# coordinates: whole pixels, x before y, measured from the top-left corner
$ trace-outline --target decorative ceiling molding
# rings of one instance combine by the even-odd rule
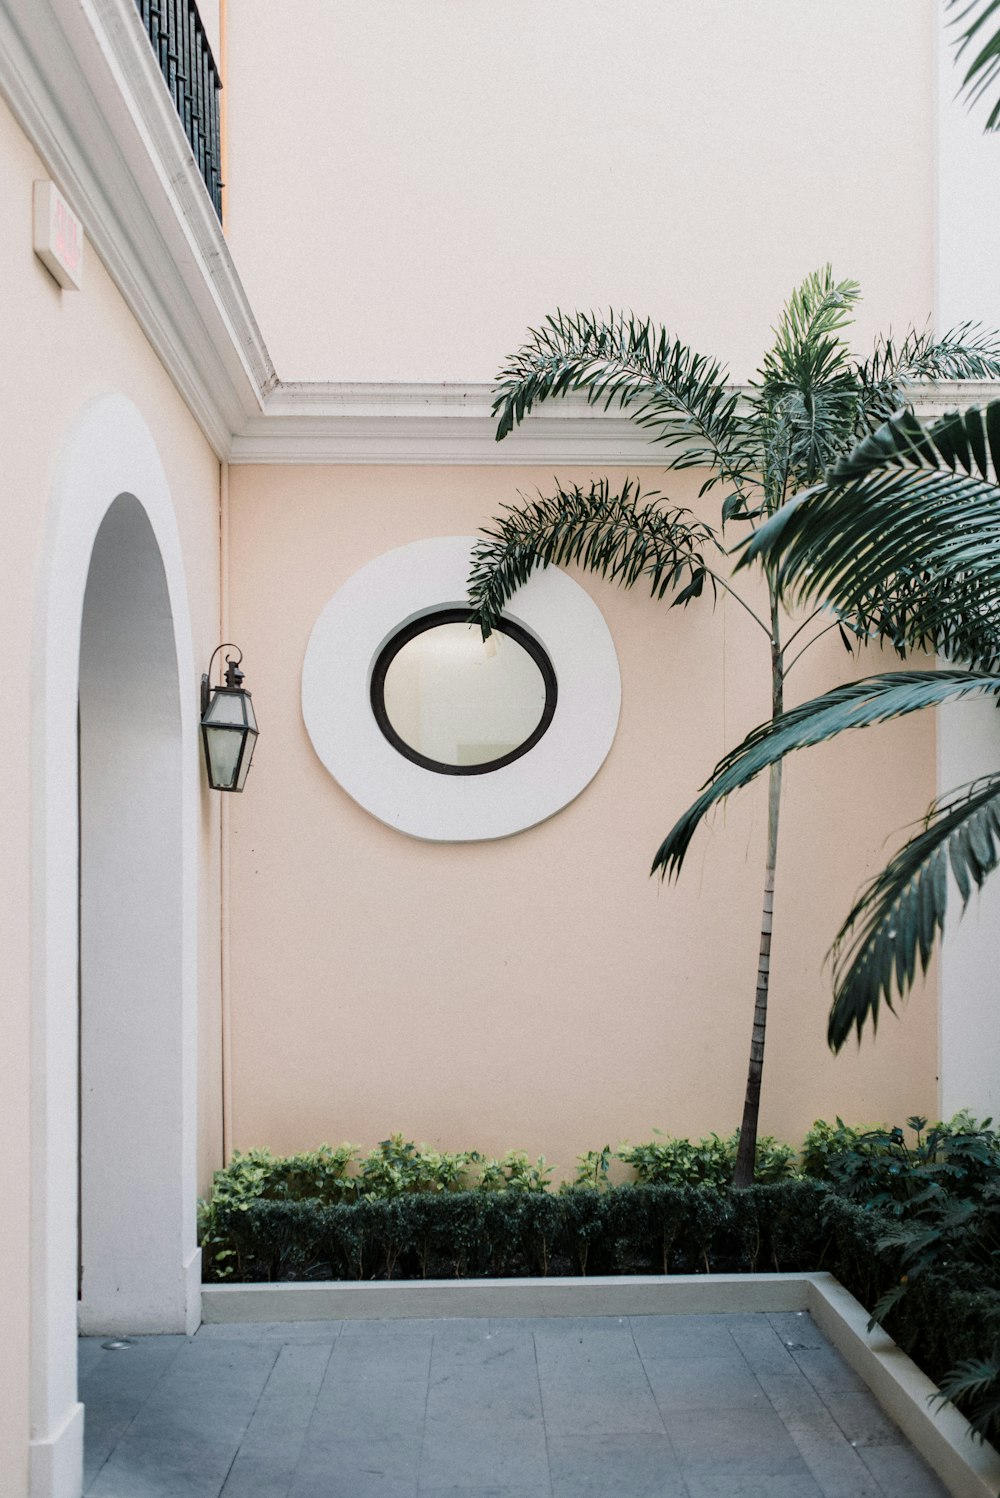
[[[0,90],[86,231],[87,236],[216,453],[236,464],[413,464],[662,466],[662,457],[654,444],[619,412],[592,408],[580,397],[543,405],[502,444],[495,443],[489,384],[342,384],[280,383],[132,0],[0,0]],[[950,382],[914,390],[913,406],[924,419],[1000,396],[1000,384]]]
[[[604,412],[578,396],[539,406],[529,419],[500,444],[495,441],[495,421],[491,415],[492,387],[487,384],[301,384],[278,384],[265,399],[263,412],[234,435],[229,460],[244,464],[444,464],[539,466],[552,464],[662,466],[663,454],[646,434],[618,411]],[[921,419],[932,420],[951,410],[981,404],[1000,395],[1000,383],[955,381],[913,388],[912,405]]]
[[[132,0],[4,0],[0,8],[0,89],[52,177],[84,225],[85,233],[218,456],[227,457],[233,435],[263,409],[264,396],[276,380],[273,367],[198,169]]]

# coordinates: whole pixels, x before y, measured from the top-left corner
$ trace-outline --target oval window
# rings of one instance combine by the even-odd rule
[[[450,775],[476,775],[495,770],[527,753],[546,731],[555,711],[557,692],[554,670],[544,650],[528,632],[510,620],[501,620],[489,640],[484,641],[467,608],[449,608],[419,617],[392,636],[375,661],[371,683],[371,705],[384,737],[405,757],[427,769]]]

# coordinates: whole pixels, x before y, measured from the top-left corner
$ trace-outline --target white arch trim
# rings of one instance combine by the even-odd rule
[[[183,1193],[191,1219],[182,1225],[185,1254],[185,1287],[174,1330],[194,1330],[199,1319],[200,1263],[195,1230],[197,1062],[196,946],[198,770],[194,656],[180,538],[166,478],[153,438],[137,408],[122,395],[107,395],[86,406],[70,430],[55,473],[38,599],[33,657],[32,990],[31,1132],[32,1136],[31,1365],[31,1498],[79,1498],[82,1478],[83,1410],[77,1399],[77,997],[78,919],[76,720],[84,597],[95,539],[107,511],[120,494],[130,494],[142,505],[161,555],[173,619],[182,742],[193,746],[184,759],[181,794],[181,1014],[183,1062],[181,1136]]]

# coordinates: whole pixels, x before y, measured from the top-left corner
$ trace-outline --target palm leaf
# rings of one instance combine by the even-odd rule
[[[962,85],[968,102],[973,105],[1000,80],[1000,24],[991,32],[983,33],[983,26],[994,19],[1000,23],[1000,0],[972,0],[956,18],[956,24],[968,23],[958,42],[956,55],[960,58],[971,47],[972,53]],[[1000,128],[1000,99],[998,99],[988,117],[985,129],[990,130]],[[964,0],[948,0],[949,8]]]
[[[708,467],[713,471],[704,488],[724,480],[738,484],[749,480],[754,455],[746,449],[745,423],[739,412],[739,393],[727,384],[727,370],[718,362],[698,354],[649,320],[611,310],[606,320],[596,313],[558,313],[548,318],[498,372],[492,413],[499,418],[496,439],[503,440],[538,403],[579,390],[590,404],[628,409],[637,425],[650,428],[651,437],[670,453],[664,464],[670,468]]]
[[[937,380],[987,380],[1000,378],[1000,339],[977,324],[966,321],[935,340],[929,329],[919,333],[911,327],[898,342],[890,335],[879,335],[872,356],[856,368],[859,385],[859,437],[895,415],[906,405],[909,386],[918,381]]]
[[[953,414],[927,429],[910,412],[901,413],[861,442],[821,482],[792,500],[741,546],[737,568],[759,559],[784,596],[801,602],[826,601],[843,617],[861,621],[870,631],[892,639],[899,648],[929,647],[977,665],[995,664],[1000,648],[1000,491],[993,479],[1000,457],[1000,401],[984,409]]]
[[[793,475],[799,484],[814,482],[851,439],[855,425],[859,389],[857,375],[845,341],[837,335],[851,320],[854,305],[861,293],[856,281],[834,281],[831,265],[806,277],[788,301],[774,330],[776,340],[764,358],[759,381],[754,382],[752,404],[758,420],[766,426],[777,426],[776,438],[768,444],[771,458],[764,480],[773,507],[783,500],[787,478]]]
[[[867,727],[940,703],[975,695],[1000,694],[1000,678],[990,672],[940,671],[888,673],[849,683],[808,701],[754,729],[741,744],[719,761],[701,794],[675,824],[659,848],[651,870],[671,879],[678,875],[697,826],[712,806],[749,782],[793,750],[825,742],[848,729]]]
[[[965,910],[972,893],[1000,863],[1000,775],[992,775],[953,792],[933,805],[921,832],[911,839],[862,893],[837,936],[833,950],[835,965],[835,994],[827,1031],[831,1047],[839,1050],[854,1028],[860,1037],[867,1019],[876,1027],[881,1001],[892,1009],[894,995],[906,995],[919,969],[926,971],[937,936],[945,927],[950,869]]]
[[[704,558],[705,547],[720,547],[715,532],[685,509],[665,507],[656,491],[641,493],[638,483],[627,479],[619,493],[612,492],[606,478],[584,490],[578,487],[510,506],[474,548],[469,583],[469,604],[486,638],[507,602],[537,567],[574,562],[628,588],[645,579],[654,598],[674,592],[673,605],[686,604],[701,593],[707,580],[714,589],[715,579]]]

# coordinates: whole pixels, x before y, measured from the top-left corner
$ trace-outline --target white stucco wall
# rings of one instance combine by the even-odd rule
[[[938,101],[936,133],[936,323],[942,329],[971,318],[1000,329],[1000,133],[986,135],[982,129],[989,107],[984,101],[971,111],[956,95],[969,58],[956,66],[951,38],[955,28],[944,24],[940,30],[936,70]],[[940,960],[940,1111],[944,1117],[965,1106],[982,1116],[1000,1117],[1000,1079],[995,1062],[1000,1035],[1000,1015],[996,979],[1000,939],[1000,880],[995,876],[959,921],[961,907],[956,885],[951,884],[949,920]],[[971,703],[946,707],[938,712],[938,794],[944,793],[1000,766],[1000,719],[993,704]]]
[[[619,306],[654,315],[694,345],[726,359],[739,379],[753,372],[777,311],[794,284],[824,262],[861,281],[866,297],[856,333],[862,348],[878,326],[923,323],[932,310],[932,157],[933,0],[837,0],[834,4],[733,0],[515,0],[501,7],[455,0],[296,1],[242,0],[228,6],[228,225],[230,241],[280,376],[287,380],[488,380],[530,326],[557,307]]]

